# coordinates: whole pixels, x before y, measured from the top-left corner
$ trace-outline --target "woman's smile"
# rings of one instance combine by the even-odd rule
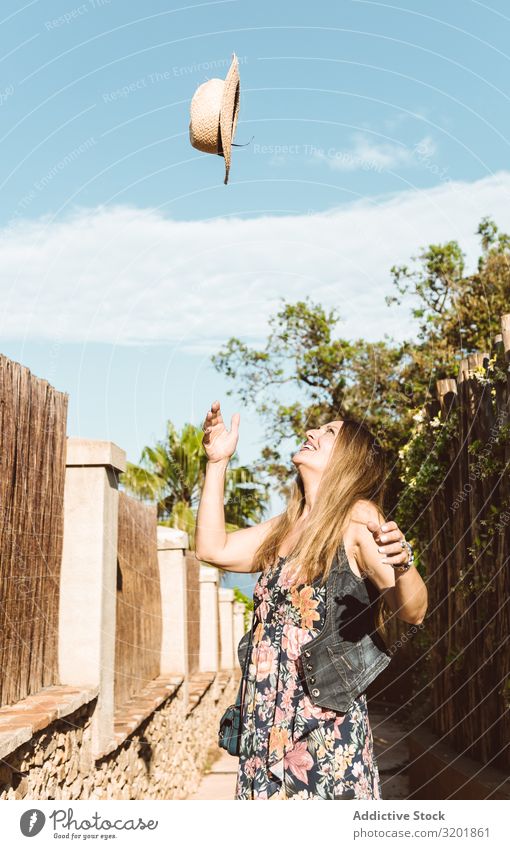
[[[301,444],[294,453],[293,458],[295,460],[306,452],[313,452],[319,454],[319,465],[325,466],[342,423],[340,419],[339,421],[331,422],[306,432],[306,441]],[[313,463],[313,467],[316,471],[320,471],[317,458]]]

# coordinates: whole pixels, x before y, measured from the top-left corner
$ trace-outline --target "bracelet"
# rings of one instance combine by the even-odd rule
[[[412,548],[410,544],[406,540],[402,539],[401,541],[402,549],[406,548],[408,552],[409,556],[408,561],[404,564],[391,564],[395,570],[400,570],[401,574],[409,570],[413,564],[414,560],[414,553]]]

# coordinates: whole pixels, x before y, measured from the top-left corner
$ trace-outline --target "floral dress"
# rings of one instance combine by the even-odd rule
[[[302,684],[304,679],[299,652],[301,646],[318,634],[324,622],[326,586],[320,586],[318,578],[312,585],[302,584],[291,589],[291,574],[285,558],[280,557],[270,569],[262,573],[254,589],[254,610],[251,654],[244,682],[243,721],[235,799],[381,799],[379,772],[374,753],[365,692],[360,694],[346,713],[322,708],[313,704]]]

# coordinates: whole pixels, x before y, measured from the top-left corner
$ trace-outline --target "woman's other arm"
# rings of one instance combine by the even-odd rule
[[[402,549],[399,541],[404,535],[394,521],[386,522],[375,505],[370,502],[357,505],[356,518],[356,551],[360,559],[360,570],[384,595],[386,602],[397,618],[412,624],[420,624],[424,619],[428,605],[428,592],[425,584],[414,564],[408,571],[400,573],[395,571],[391,563],[404,564],[407,560],[407,552]],[[381,524],[388,528],[387,532],[382,531]],[[390,559],[390,563],[383,563],[383,559]],[[378,547],[384,548],[383,552],[378,552]]]

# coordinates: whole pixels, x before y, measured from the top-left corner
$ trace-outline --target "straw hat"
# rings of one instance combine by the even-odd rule
[[[237,56],[233,53],[230,67],[225,79],[212,78],[198,87],[191,101],[189,133],[192,146],[198,150],[223,156],[225,160],[225,173],[224,184],[228,183],[231,160],[231,147],[235,133],[239,111],[240,91],[240,82]]]

